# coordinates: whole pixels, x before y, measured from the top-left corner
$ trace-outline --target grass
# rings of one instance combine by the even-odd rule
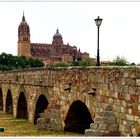
[[[83,136],[80,134],[70,132],[58,131],[44,131],[38,130],[37,131],[36,126],[24,119],[17,119],[12,116],[14,115],[7,115],[2,112],[0,112],[0,127],[3,128],[4,128],[4,132],[0,132],[0,136],[28,136],[50,136],[48,137],[54,136],[52,137],[57,136]]]

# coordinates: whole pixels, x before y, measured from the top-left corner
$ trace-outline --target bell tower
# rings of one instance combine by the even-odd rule
[[[18,56],[20,56],[31,57],[30,46],[30,30],[29,26],[26,21],[25,19],[24,12],[23,13],[22,20],[18,28]]]

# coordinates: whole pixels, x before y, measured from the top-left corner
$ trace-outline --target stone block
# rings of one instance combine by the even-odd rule
[[[113,108],[114,112],[119,112],[117,113],[121,112],[121,107],[119,106],[113,105]]]
[[[37,123],[36,126],[37,130],[45,130],[45,124],[43,124]]]
[[[116,122],[115,117],[98,117],[96,118],[95,118],[94,122],[98,124],[105,123],[110,123],[108,124],[112,123],[115,123]]]
[[[138,121],[139,117],[140,116],[134,116],[134,120],[137,121]]]
[[[91,124],[90,125],[90,129],[94,130],[95,128],[95,131],[98,127],[98,124],[94,123],[93,123]]]
[[[98,91],[99,95],[103,95],[102,89],[101,89]]]
[[[122,85],[125,85],[125,78],[122,77],[121,81]]]
[[[120,136],[121,135],[119,131],[110,131],[108,134],[108,136],[112,136],[110,137],[115,136]]]
[[[99,113],[99,116],[104,117],[110,117],[115,116],[113,111],[103,111]]]
[[[130,133],[130,131],[132,127],[131,125],[125,125],[126,127],[125,128],[125,132]]]
[[[52,123],[49,125],[51,125],[50,130],[57,130],[57,125]]]
[[[121,125],[120,123],[119,128],[119,130],[120,132],[125,131],[125,125]]]
[[[108,131],[118,131],[119,129],[119,124],[108,124],[106,128]]]
[[[131,114],[132,114],[132,109],[128,109],[128,113]]]
[[[125,98],[124,93],[120,92],[118,92],[118,99],[123,100]]]
[[[130,99],[130,94],[126,93],[125,96],[125,100],[129,101]]]
[[[129,86],[129,94],[134,95],[136,94],[136,89],[135,85],[133,86]]]
[[[41,123],[39,124],[45,123],[45,118],[38,118],[37,121],[37,123]]]
[[[113,104],[113,99],[111,98],[109,98],[109,104]]]
[[[140,86],[140,79],[136,79],[136,86]]]
[[[109,89],[107,90],[111,91],[109,90],[113,91],[114,88],[112,83],[109,83]]]
[[[124,119],[123,121],[123,125],[126,125],[126,121]]]
[[[130,98],[131,101],[135,103],[138,102],[138,95],[131,95]]]
[[[129,73],[126,71],[125,73],[124,71],[123,77],[125,78],[129,77]]]
[[[135,128],[133,128],[132,131],[133,136],[137,136],[137,133]]]
[[[61,124],[61,120],[62,119],[59,118],[55,119],[55,123],[56,125],[60,125]]]
[[[136,77],[139,78],[140,78],[140,72],[139,68],[136,68]]]
[[[107,90],[108,91],[104,91],[106,96],[109,97],[110,95],[109,91]]]
[[[140,102],[140,96],[138,96],[138,102]]]
[[[125,108],[123,107],[121,107],[121,112],[124,113],[125,112]]]
[[[129,86],[135,86],[136,82],[135,79],[127,78],[125,78],[125,84]]]
[[[140,119],[135,120],[137,121],[140,126]]]
[[[126,101],[124,99],[122,102],[122,106],[125,107],[126,107]]]
[[[99,124],[99,128],[97,129],[102,130],[106,130],[107,124]]]
[[[126,114],[126,120],[135,121],[135,117],[131,115]]]
[[[133,105],[132,110],[132,115],[134,116],[138,115],[138,107],[135,105]]]
[[[101,130],[99,131],[98,132],[98,136],[104,136],[105,135],[106,137],[104,129],[103,131]]]
[[[113,109],[111,105],[107,105],[105,110],[108,111],[112,111]]]
[[[98,136],[98,131],[96,130],[86,129],[85,132],[85,136]]]
[[[134,124],[134,121],[128,120],[126,118],[126,124],[127,126],[131,126],[131,128]]]
[[[45,118],[45,113],[40,113],[39,115],[42,119],[42,117]]]
[[[116,122],[119,124],[123,124],[123,120],[120,118],[116,118]]]
[[[108,84],[103,84],[103,90],[109,91],[108,90]]]
[[[118,98],[118,92],[114,92],[114,98]]]
[[[123,113],[119,113],[119,118],[123,120],[127,119],[126,118],[126,116],[125,112]]]

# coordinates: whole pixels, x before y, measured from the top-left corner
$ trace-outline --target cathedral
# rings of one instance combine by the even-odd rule
[[[43,61],[45,65],[47,65],[55,63],[62,61],[68,63],[79,60],[84,60],[88,58],[89,58],[89,54],[86,52],[82,53],[76,46],[71,46],[68,44],[63,44],[63,39],[61,34],[60,34],[58,29],[57,29],[55,34],[53,35],[52,44],[36,43],[31,43],[30,36],[30,28],[27,22],[26,22],[24,14],[23,14],[21,23],[20,24],[18,28],[18,56],[24,56],[28,58],[30,58],[30,57],[39,59]]]

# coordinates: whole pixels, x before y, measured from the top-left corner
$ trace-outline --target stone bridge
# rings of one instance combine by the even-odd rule
[[[3,72],[0,73],[0,110],[2,110],[6,113],[13,114],[17,118],[24,118],[37,125],[37,129],[52,130],[60,130],[76,132],[83,133],[88,136],[129,136],[139,136],[140,134],[140,74],[140,67],[96,67],[80,68],[76,67],[74,68],[52,68],[30,69],[23,70],[19,71]]]

